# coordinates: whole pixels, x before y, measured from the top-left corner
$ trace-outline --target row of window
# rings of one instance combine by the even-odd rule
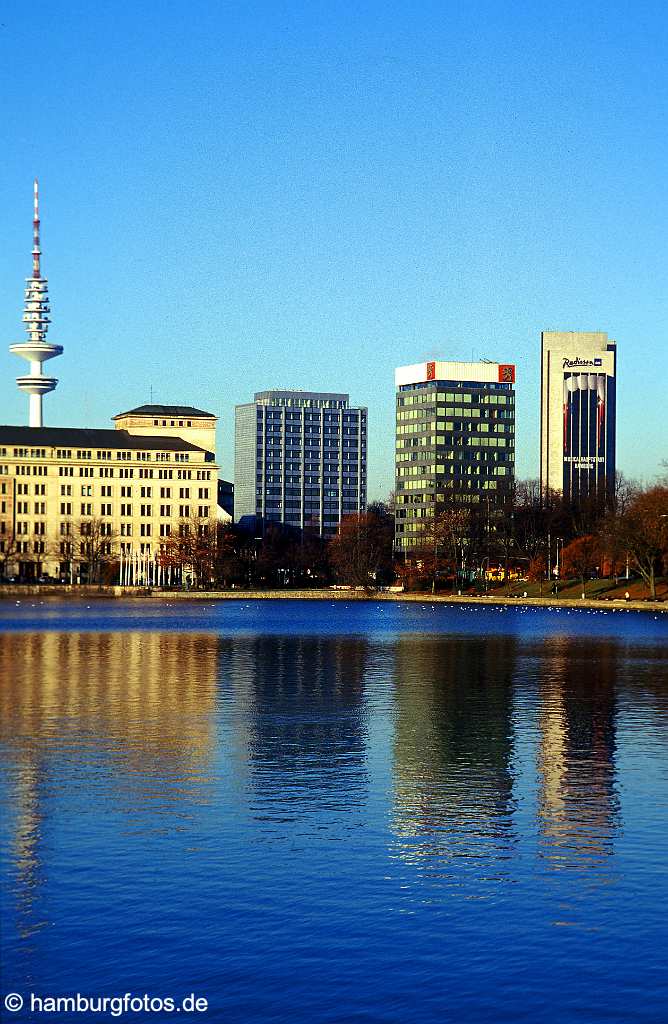
[[[139,496],[143,498],[153,498],[153,488],[150,484],[139,487]],[[133,489],[132,485],[120,485],[120,497],[132,497]],[[101,497],[113,497],[113,490],[111,485],[101,485],[100,490]],[[160,486],[159,493],[160,498],[172,498],[172,487]],[[201,500],[209,500],[209,488],[199,487],[197,491],[197,497]],[[60,489],[61,496],[72,496],[72,485],[61,484]],[[191,498],[191,487],[180,487],[178,498]],[[81,496],[93,496],[93,490],[92,485],[81,485]],[[40,493],[37,489],[35,493]],[[41,493],[45,493],[44,489]]]
[[[177,426],[181,427],[185,426],[190,427],[192,426],[192,420],[180,420],[176,421],[172,419],[169,422],[169,426],[172,427]],[[167,426],[167,422],[166,418],[161,421],[157,419],[153,419],[153,425],[156,426],[162,425],[163,426]]]
[[[457,406],[445,405],[436,409],[432,408],[421,410],[403,410],[398,412],[396,418],[397,424],[416,421],[423,423],[425,427],[437,417],[443,417],[469,419],[514,420],[514,413],[512,409],[503,409],[474,406]]]
[[[338,483],[339,480],[356,482],[360,473],[345,471],[341,473],[329,469],[322,473],[307,473],[303,476],[286,471],[285,475],[278,468],[267,474],[256,473],[256,483],[274,484],[284,482],[291,484],[299,485],[303,483],[307,485],[320,483],[322,479],[326,483]]]
[[[16,515],[30,515],[30,502],[26,501],[17,501],[15,507]],[[46,502],[34,502],[33,513],[36,515],[46,515]],[[0,511],[6,514],[7,510],[7,503],[3,501],[0,507]]]
[[[363,457],[367,453],[364,445],[361,450],[353,445],[340,447],[337,442],[326,441],[323,446],[312,447],[308,446],[302,448],[298,446],[293,448],[268,441],[266,446],[258,445],[256,451],[256,457],[260,460],[265,452],[267,458],[280,458],[285,451],[285,457],[296,460],[305,459],[319,460],[322,452],[325,458],[338,458],[341,451],[344,458],[356,459],[360,453]]]
[[[514,461],[513,453],[496,449],[482,448],[468,449],[450,450],[436,453],[432,451],[420,453],[420,457],[414,454],[409,458],[404,458],[396,463],[397,473],[402,467],[414,465],[434,464],[439,467],[452,462],[480,462],[490,467],[502,463],[510,463]]]
[[[34,553],[35,554],[46,554],[46,547],[44,541],[35,541],[31,542],[23,540],[18,540],[12,546],[17,555]],[[0,553],[5,553],[7,550],[7,541],[0,539]]]
[[[15,534],[17,538],[34,537],[45,537],[47,532],[45,522],[34,522],[31,529],[29,522],[21,522],[16,524]],[[92,523],[82,522],[78,528],[78,532],[81,537],[92,536],[95,531],[99,530],[99,537],[113,537],[112,523],[101,523],[94,529]],[[72,537],[74,533],[72,522],[60,522],[59,532],[61,537]],[[6,546],[7,524],[0,522],[0,551],[6,550]],[[120,536],[130,538],[133,534],[133,523],[122,523],[120,527]],[[152,535],[152,523],[141,523],[139,527],[139,536],[147,537]],[[172,528],[171,523],[160,523],[159,528],[159,537],[170,537]],[[180,535],[185,535],[188,531],[188,524],[180,524],[179,529]],[[21,551],[21,543],[28,543],[17,539],[17,553]],[[44,541],[40,541],[42,553],[44,550]],[[63,542],[61,540],[61,552]]]
[[[454,480],[455,484],[461,487],[465,487],[471,490],[496,490],[498,485],[506,483],[492,479],[479,480],[475,474],[467,474],[465,475],[457,475]],[[446,480],[432,481],[428,483],[423,479],[419,479],[409,480],[397,480],[396,485],[397,491],[416,490],[424,491],[427,486],[427,488],[452,486],[452,482]]]
[[[60,516],[69,516],[73,515],[73,502],[60,502]],[[80,516],[90,516],[94,515],[92,502],[81,502],[80,507]],[[132,503],[122,502],[120,506],[120,517],[133,517]],[[100,516],[113,517],[113,507],[111,502],[107,503],[103,502],[100,506]],[[151,517],[153,513],[153,506],[148,504],[141,504],[139,515],[143,517]],[[197,510],[198,518],[208,518],[210,513],[210,505],[198,505]],[[188,518],[191,513],[191,506],[187,504],[180,504],[178,515],[183,518]],[[172,505],[160,504],[160,517],[172,517]],[[21,514],[28,514],[27,502],[26,509],[16,509]],[[45,513],[44,503],[42,503],[41,513]]]
[[[47,476],[47,466],[43,465],[16,465],[15,470],[15,474],[18,476]]]
[[[484,434],[458,433],[449,435],[439,434],[431,434],[429,444],[431,448],[441,446],[445,448],[470,446],[475,447],[485,446],[514,448],[514,435],[502,436],[496,433],[490,435]]]
[[[280,487],[270,487],[265,493],[265,501],[269,504],[281,497],[292,498],[296,501],[301,501],[301,490],[294,487],[286,487],[285,491]],[[305,502],[312,501],[320,501],[321,495],[325,498],[339,498],[339,487],[326,487],[322,490],[318,487],[306,487],[303,493]],[[343,498],[358,498],[358,493],[357,487],[345,487],[342,491]],[[255,497],[262,498],[262,493],[259,489]]]
[[[353,422],[361,415],[363,422],[366,418],[366,413],[360,410],[349,410],[340,403],[329,404],[325,407],[321,406],[313,406],[313,402],[294,402],[293,409],[282,404],[278,409],[267,406],[258,406],[257,411],[258,422],[263,417],[273,420],[283,418],[293,421],[303,419],[307,421],[318,421],[322,419],[328,422],[336,422],[341,418],[346,422]],[[339,409],[339,413],[328,411],[330,409]],[[297,411],[301,408],[305,411]]]
[[[418,433],[423,434],[427,431],[433,431],[453,433],[463,433],[468,436],[473,436],[477,433],[486,433],[509,434],[514,435],[514,424],[510,422],[474,420],[470,422],[459,420],[438,420],[425,424],[405,424],[397,426],[397,438],[399,439],[407,435]]]
[[[211,480],[211,470],[184,470],[178,469],[176,480]],[[138,479],[154,479],[154,469],[139,467],[137,473]],[[134,478],[134,467],[120,467],[118,473],[118,478],[123,479]],[[59,477],[75,477],[74,466],[60,466],[58,472]],[[114,477],[114,467],[99,467],[99,477],[107,479]],[[92,478],[94,474],[94,467],[85,467],[79,467],[78,477]],[[158,469],[157,474],[157,479],[172,480],[174,471]],[[192,472],[196,472],[194,478]]]
[[[397,479],[404,479],[410,477],[433,477],[437,475],[471,475],[504,476],[508,475],[508,467],[496,464],[490,465],[475,463],[454,463],[433,465],[414,464],[398,467],[396,473]]]
[[[480,389],[473,392],[453,391],[436,391],[432,390],[413,393],[400,393],[397,397],[397,406],[403,408],[414,406],[441,404],[447,403],[501,405],[512,405],[514,401],[514,392],[492,393],[485,389]]]
[[[300,513],[301,506],[294,503],[285,502],[285,506],[280,500],[266,505],[264,509],[265,514],[280,511],[284,508],[296,514]],[[323,506],[323,517],[325,521],[338,522],[338,503],[331,503]],[[315,504],[310,506],[304,506],[304,516],[320,516],[320,506]],[[349,514],[359,511],[357,503],[353,503],[344,507],[343,514]],[[259,516],[263,514],[262,508],[258,505],[256,511]]]
[[[95,457],[99,462],[113,459],[113,452],[109,450],[97,450],[94,455],[93,450],[76,450],[73,455],[73,449],[57,449],[55,458],[60,459],[70,459],[74,458],[79,461],[90,460]],[[141,461],[151,461],[155,454],[155,461],[166,462],[171,461],[172,453],[168,452],[154,452],[143,450],[128,451],[124,450],[116,450],[116,459],[123,461],[134,459]],[[176,452],[173,459],[177,462],[188,462],[190,458],[190,453]],[[27,449],[14,449],[14,454],[17,458],[22,454],[27,454]],[[40,449],[41,454],[28,456],[34,458],[46,458],[46,449]]]
[[[24,536],[31,534],[38,536],[42,536],[46,534],[46,523],[42,521],[33,522],[31,530],[30,525],[27,521],[18,521],[15,526],[15,534],[18,536]],[[2,533],[6,533],[4,522],[2,525]]]
[[[33,466],[26,464],[20,463],[15,466],[15,476],[48,476],[48,466],[40,465]],[[93,476],[96,468],[99,476],[106,477],[114,476],[115,466],[79,466],[79,476]],[[58,476],[75,476],[75,466],[58,466]],[[197,472],[197,480],[211,480],[211,470],[200,468]],[[171,480],[174,472],[172,469],[158,469],[158,478]],[[177,479],[192,479],[193,470],[182,470],[177,471]],[[155,470],[138,468],[138,476],[153,477]],[[133,475],[133,470],[122,467],[116,467],[119,471],[119,476]],[[0,468],[0,475],[9,476],[9,466],[3,464]],[[184,455],[182,459],[176,458],[177,462],[186,462],[190,460],[190,455]],[[139,453],[137,459],[143,461],[148,457],[144,453]],[[123,453],[123,458],[131,459],[131,453]]]

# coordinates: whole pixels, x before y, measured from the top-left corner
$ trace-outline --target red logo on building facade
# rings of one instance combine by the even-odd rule
[[[515,364],[499,364],[499,373],[498,380],[502,383],[515,383]]]
[[[435,362],[427,362],[426,366],[427,368],[427,380],[435,380],[436,378]]]

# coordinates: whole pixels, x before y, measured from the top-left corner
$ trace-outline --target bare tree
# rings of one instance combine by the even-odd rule
[[[612,557],[627,553],[649,589],[651,598],[656,598],[656,577],[659,572],[668,568],[668,486],[660,485],[636,492],[624,514],[611,514],[606,521],[605,536]]]
[[[113,549],[118,535],[113,530],[111,523],[98,517],[83,517],[74,524],[72,539],[73,559],[88,566],[88,580],[92,583],[100,583],[104,566],[117,559],[117,555]]]
[[[619,469],[615,474],[614,492],[613,497],[612,507],[615,513],[623,515],[627,512],[634,498],[641,489],[637,481],[632,480],[626,477]]]
[[[431,576],[431,585],[432,593],[436,592],[438,576],[444,571],[454,570],[455,579],[460,567],[463,567],[465,548],[470,535],[471,517],[469,511],[455,506],[436,505],[431,513],[425,517],[420,531],[417,552],[422,565],[423,573]]]
[[[183,572],[191,572],[197,586],[209,587],[215,576],[218,537],[216,521],[204,517],[190,516],[179,520],[176,534],[171,535],[163,541],[158,559],[163,568],[171,567],[179,569]]]
[[[386,508],[376,505],[365,512],[343,517],[337,535],[330,543],[330,554],[331,562],[339,579],[370,591],[377,585],[381,576],[391,573],[393,533],[393,521]]]
[[[11,523],[4,521],[0,524],[0,557],[0,565],[2,565],[2,576],[7,578],[9,563],[15,560],[19,550],[19,542],[14,529]]]
[[[577,576],[580,580],[582,588],[582,596],[585,597],[587,578],[601,566],[601,550],[598,538],[592,535],[585,535],[575,539],[562,549],[562,572],[564,576]]]

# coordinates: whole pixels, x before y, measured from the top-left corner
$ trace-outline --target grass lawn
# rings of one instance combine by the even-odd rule
[[[627,590],[631,600],[644,600],[650,598],[649,589],[641,579],[620,580],[617,585],[613,578],[586,581],[586,598],[623,599]],[[490,587],[488,593],[494,596],[523,596],[525,592],[530,597],[541,597],[540,583],[512,582],[509,588],[505,585]],[[580,598],[582,594],[582,586],[580,580],[559,580],[558,585],[558,593],[560,597],[574,599]],[[657,600],[668,600],[668,578],[657,579]],[[551,597],[551,586],[545,581],[542,588],[542,597]],[[485,593],[483,589],[475,592]]]

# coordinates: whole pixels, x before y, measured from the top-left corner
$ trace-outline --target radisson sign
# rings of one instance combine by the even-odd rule
[[[571,359],[564,357],[563,360],[563,369],[594,367],[600,367],[604,364],[601,358],[587,359],[582,359],[578,357]]]

